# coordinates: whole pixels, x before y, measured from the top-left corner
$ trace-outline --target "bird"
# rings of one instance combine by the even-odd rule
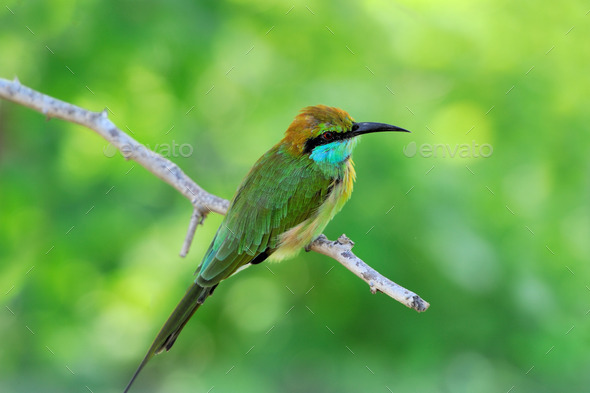
[[[311,244],[324,230],[335,214],[339,212],[350,197],[356,176],[351,155],[361,135],[378,132],[410,132],[405,129],[388,124],[371,122],[357,122],[343,109],[322,105],[304,107],[287,129],[283,138],[257,161],[243,180],[230,203],[228,210],[200,264],[195,273],[196,277],[156,337],[124,391],[127,392],[149,360],[156,354],[170,350],[184,327],[196,311],[214,291],[220,282],[228,278],[243,268],[270,260],[279,261],[293,256]]]

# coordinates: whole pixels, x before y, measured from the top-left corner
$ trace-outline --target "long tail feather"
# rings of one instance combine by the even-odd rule
[[[181,331],[192,316],[199,307],[212,292],[215,287],[202,287],[196,284],[192,284],[182,299],[163,326],[153,342],[147,353],[125,389],[123,393],[127,393],[137,377],[144,367],[153,356],[165,350],[168,351],[173,345]]]

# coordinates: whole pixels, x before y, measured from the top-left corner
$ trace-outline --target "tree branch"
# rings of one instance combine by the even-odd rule
[[[337,241],[332,241],[322,234],[312,244],[310,249],[319,253],[333,258],[360,278],[369,284],[372,293],[381,292],[389,296],[395,300],[419,312],[426,311],[430,305],[418,295],[408,290],[385,277],[368,265],[354,254],[351,250],[354,244],[345,234],[341,235]]]
[[[40,93],[23,85],[16,79],[12,81],[0,78],[0,97],[33,109],[51,118],[58,118],[84,126],[94,131],[121,151],[124,157],[135,161],[177,190],[191,202],[194,207],[187,234],[180,255],[184,256],[188,253],[197,225],[202,222],[209,212],[225,214],[229,206],[229,201],[209,193],[200,187],[191,179],[173,162],[150,150],[121,130],[110,120],[106,109],[101,112],[93,112]],[[309,248],[314,251],[331,257],[346,267],[370,286],[372,293],[381,292],[386,294],[401,303],[420,312],[425,311],[430,304],[416,294],[402,287],[383,276],[353,254],[351,250],[354,243],[344,235],[334,242],[321,235]]]

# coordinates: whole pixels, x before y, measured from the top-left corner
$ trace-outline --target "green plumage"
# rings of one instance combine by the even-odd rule
[[[326,174],[308,159],[304,160],[293,156],[281,145],[277,145],[260,158],[243,181],[231,202],[230,207],[201,263],[197,269],[195,282],[190,286],[185,295],[158,334],[128,386],[127,390],[146,363],[157,353],[171,348],[182,329],[194,313],[218,283],[230,276],[241,267],[249,263],[262,253],[270,256],[277,248],[281,234],[315,214],[326,198],[335,179]]]
[[[219,229],[197,272],[196,282],[200,285],[207,286],[215,285],[263,252],[270,255],[277,247],[281,234],[310,217],[318,210],[327,197],[330,185],[336,179],[324,173],[310,160],[292,156],[283,146],[277,145],[260,158],[241,184]]]
[[[221,281],[227,278],[246,265],[260,263],[269,257],[278,260],[291,256],[310,243],[317,237],[350,196],[355,176],[351,156],[356,141],[355,137],[364,133],[380,131],[398,131],[403,129],[379,123],[354,123],[347,113],[339,109],[320,106],[304,108],[287,130],[284,138],[259,159],[242,182],[230,204],[228,211],[201,263],[196,270],[196,279],[161,329],[124,392],[127,392],[141,370],[154,355],[164,350],[169,350],[190,318]]]

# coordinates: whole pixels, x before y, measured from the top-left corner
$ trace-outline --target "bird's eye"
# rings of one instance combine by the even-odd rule
[[[322,134],[322,138],[326,141],[331,141],[333,140],[335,136],[333,132],[327,131]]]

